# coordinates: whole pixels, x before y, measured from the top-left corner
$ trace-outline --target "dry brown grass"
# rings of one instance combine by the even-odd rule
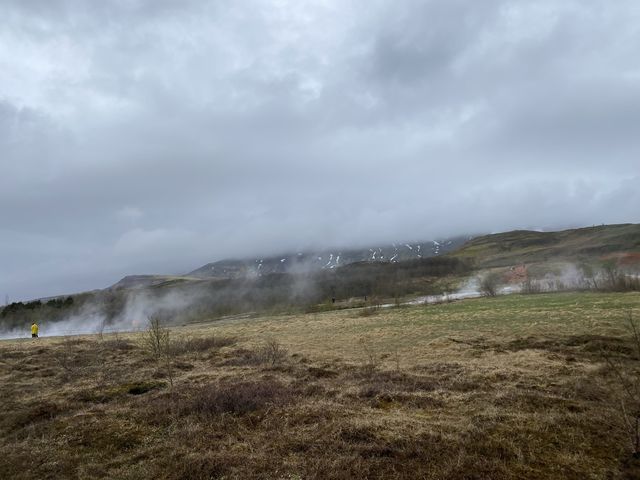
[[[175,378],[172,392],[165,374],[142,345],[138,335],[27,340],[0,342],[0,375],[4,405],[0,419],[0,470],[2,478],[227,479],[339,479],[358,478],[405,479],[638,478],[638,466],[631,456],[626,431],[615,399],[619,388],[602,355],[603,351],[630,370],[640,366],[621,321],[628,308],[640,308],[640,295],[573,295],[470,301],[431,307],[381,310],[368,318],[345,312],[242,320],[238,322],[172,330],[176,348],[171,358]]]

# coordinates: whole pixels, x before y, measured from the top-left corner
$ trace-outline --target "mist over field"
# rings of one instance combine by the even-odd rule
[[[536,294],[573,291],[640,291],[640,263],[624,267],[611,263],[600,264],[574,263],[564,260],[558,262],[525,264],[499,268],[473,268],[454,259],[433,258],[414,262],[414,270],[405,263],[381,262],[378,266],[357,264],[334,271],[296,271],[290,274],[252,275],[218,283],[177,284],[171,288],[114,288],[89,295],[79,295],[71,305],[57,310],[39,302],[37,308],[30,309],[28,303],[14,312],[2,311],[0,315],[0,339],[28,338],[30,322],[37,322],[42,337],[146,331],[154,318],[166,325],[176,326],[220,320],[233,320],[272,313],[291,314],[347,308],[361,310],[437,304],[485,296],[520,294]]]

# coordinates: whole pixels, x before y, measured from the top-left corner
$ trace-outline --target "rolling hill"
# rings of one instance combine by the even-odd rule
[[[479,268],[501,267],[527,263],[536,263],[556,261],[579,261],[592,262],[610,259],[630,263],[640,262],[640,224],[620,224],[616,225],[606,225],[552,232],[546,232],[519,230],[476,237],[468,241],[459,249],[451,254],[456,257],[470,259]]]

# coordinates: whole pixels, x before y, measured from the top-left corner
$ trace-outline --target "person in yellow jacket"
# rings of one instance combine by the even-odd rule
[[[37,338],[39,329],[38,325],[34,322],[31,326],[31,330],[32,338]]]

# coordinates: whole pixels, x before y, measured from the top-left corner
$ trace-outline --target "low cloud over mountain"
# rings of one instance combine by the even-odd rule
[[[23,2],[8,0],[0,4],[0,67],[0,293],[19,299],[104,287],[129,273],[183,273],[209,261],[301,249],[357,246],[531,227],[541,228],[640,221],[640,202],[637,128],[640,123],[640,8],[635,1],[419,1],[186,1],[84,2],[69,0]]]

